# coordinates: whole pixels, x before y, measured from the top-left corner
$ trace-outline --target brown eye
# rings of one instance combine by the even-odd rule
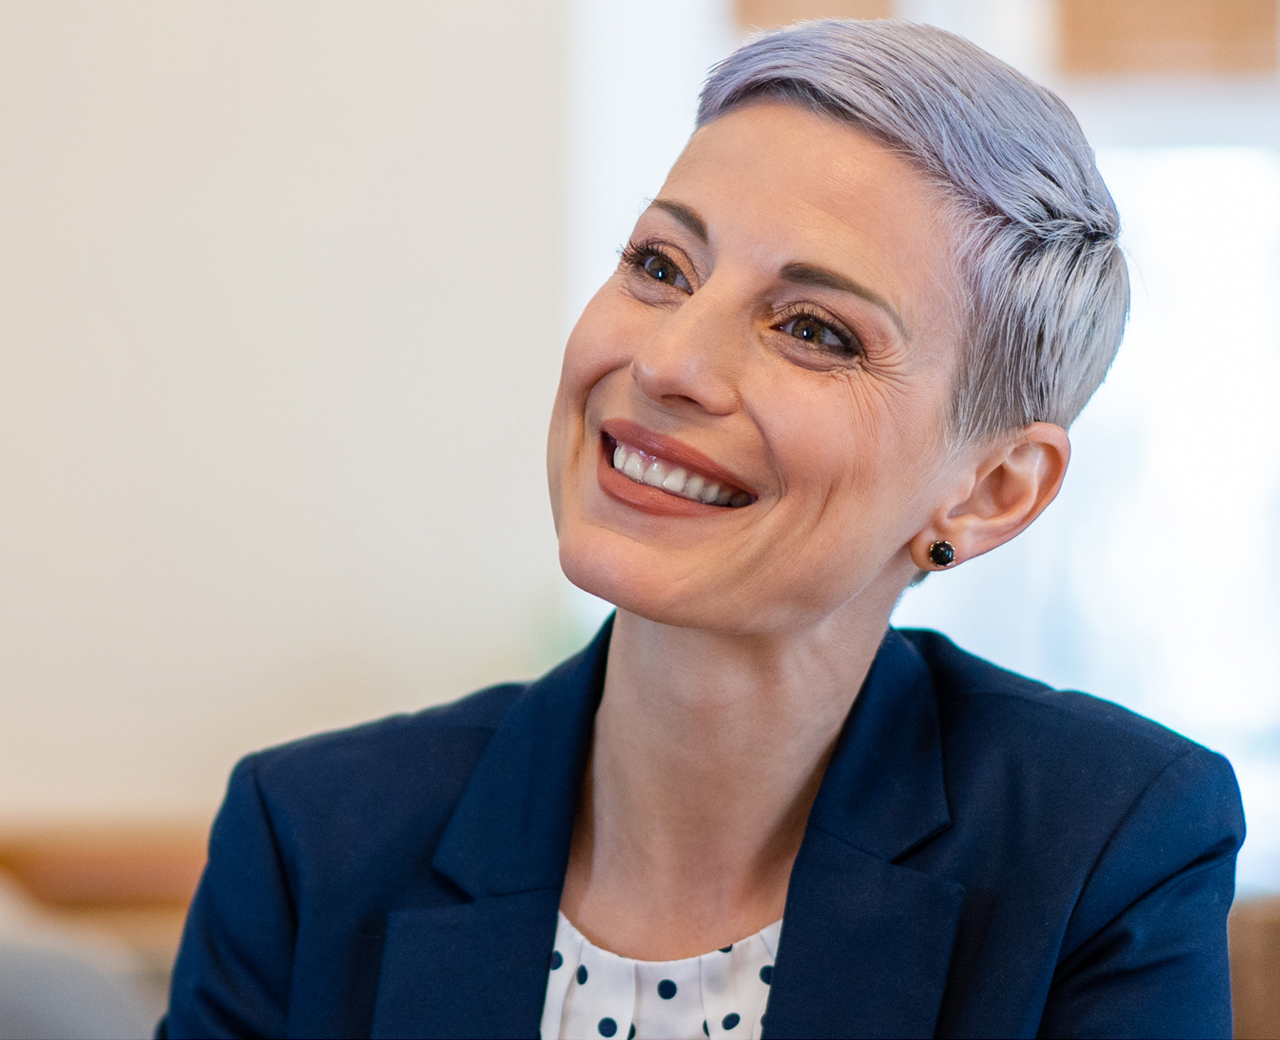
[[[643,244],[629,244],[622,250],[621,257],[623,265],[643,274],[649,279],[660,284],[673,287],[686,294],[691,294],[694,290],[679,265],[660,246]]]
[[[778,327],[780,331],[804,342],[823,349],[845,352],[852,352],[846,338],[826,324],[811,316],[801,315],[790,320]]]
[[[680,273],[673,263],[664,257],[657,255],[652,255],[643,261],[643,270],[656,281],[666,284],[676,284],[680,277]]]

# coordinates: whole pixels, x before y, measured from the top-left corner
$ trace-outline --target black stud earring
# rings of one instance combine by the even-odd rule
[[[955,548],[949,541],[942,540],[931,543],[928,548],[927,553],[931,562],[939,568],[947,568],[954,564],[956,557]]]

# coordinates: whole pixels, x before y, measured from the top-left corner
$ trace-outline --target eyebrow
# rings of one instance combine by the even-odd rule
[[[659,198],[652,201],[651,205],[669,214],[683,225],[701,241],[705,244],[709,242],[709,237],[706,223],[694,210],[680,203]]]
[[[847,277],[829,269],[803,262],[792,262],[784,265],[780,273],[783,280],[796,284],[825,288],[854,295],[881,309],[890,319],[904,339],[910,338],[906,325],[897,311],[885,298]],[[667,213],[684,226],[704,244],[710,242],[706,222],[689,206],[670,200],[658,198],[651,201],[651,206]]]
[[[891,304],[882,296],[839,273],[808,263],[795,262],[784,265],[780,273],[783,280],[796,284],[814,286],[852,294],[870,303],[885,312],[904,339],[909,339],[909,333],[901,317]]]

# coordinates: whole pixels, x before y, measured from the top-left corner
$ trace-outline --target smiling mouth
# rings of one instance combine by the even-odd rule
[[[629,445],[603,432],[606,456],[612,468],[635,483],[645,485],[689,501],[734,509],[748,505],[754,500],[750,494],[723,481],[716,480],[696,471]]]

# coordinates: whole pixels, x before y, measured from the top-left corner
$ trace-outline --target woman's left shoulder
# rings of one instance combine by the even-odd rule
[[[1082,692],[1057,689],[1005,669],[965,651],[939,633],[926,630],[898,630],[925,662],[932,680],[952,789],[971,788],[981,779],[1016,777],[1025,796],[1034,794],[1052,812],[1122,813],[1142,796],[1168,798],[1186,808],[1197,802],[1230,829],[1244,829],[1233,769],[1224,757],[1153,721],[1112,702]]]
[[[1230,1035],[1226,918],[1233,897],[1235,856],[1244,838],[1244,819],[1236,777],[1225,757],[1115,704],[1079,692],[1055,690],[967,653],[936,632],[905,630],[897,652],[915,660],[914,675],[932,695],[914,699],[924,712],[936,705],[937,760],[946,805],[947,825],[897,861],[905,868],[958,884],[966,891],[955,955],[954,999],[938,1035],[1016,1035],[1000,1009],[1034,1008],[1029,1030],[1048,1036]]]
[[[897,629],[923,659],[930,672],[944,725],[961,723],[970,719],[984,723],[988,739],[1003,731],[1022,736],[1029,726],[1036,733],[1064,738],[1078,737],[1102,748],[1123,746],[1131,750],[1147,749],[1158,758],[1198,751],[1212,753],[1177,732],[1115,703],[1077,690],[1062,690],[1011,671],[964,650],[939,632],[922,629]]]

